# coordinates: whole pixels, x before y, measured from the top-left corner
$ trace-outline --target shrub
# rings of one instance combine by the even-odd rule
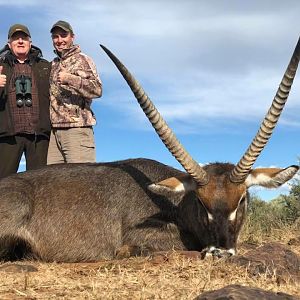
[[[260,243],[268,238],[288,238],[289,232],[295,232],[296,230],[300,230],[300,182],[299,180],[292,183],[289,195],[282,195],[271,201],[264,201],[256,195],[251,195],[249,204],[247,217],[241,236],[241,240],[249,242]]]

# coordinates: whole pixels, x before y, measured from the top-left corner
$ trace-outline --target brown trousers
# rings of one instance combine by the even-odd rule
[[[76,163],[95,162],[96,158],[94,136],[92,127],[82,127],[78,128],[52,128],[48,152],[47,163],[48,165],[52,164],[65,163]]]
[[[22,155],[24,154],[26,161],[26,170],[30,170],[39,168],[45,166],[47,161],[47,154],[49,139],[45,136],[36,136],[33,134],[20,134],[15,136],[1,137],[0,140],[0,178],[2,178],[17,172]]]

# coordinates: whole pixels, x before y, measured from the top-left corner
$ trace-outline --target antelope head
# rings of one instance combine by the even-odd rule
[[[202,167],[194,160],[180,143],[141,86],[114,54],[105,47],[101,46],[114,63],[128,84],[148,119],[164,144],[186,171],[184,175],[177,177],[167,178],[163,181],[150,184],[149,189],[157,193],[171,192],[176,193],[188,193],[192,191],[198,196],[198,219],[197,232],[199,239],[206,241],[203,245],[204,251],[216,256],[231,255],[235,254],[237,238],[245,217],[249,198],[248,193],[248,188],[255,185],[271,188],[279,187],[293,177],[300,167],[294,165],[284,168],[262,168],[252,169],[253,165],[270,138],[286,102],[297,70],[300,54],[300,39],[297,44],[285,73],[270,107],[256,135],[245,153],[236,165],[225,163],[215,163]]]

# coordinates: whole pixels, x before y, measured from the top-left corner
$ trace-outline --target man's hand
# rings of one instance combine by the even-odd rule
[[[62,66],[61,65],[60,70],[58,74],[57,79],[58,84],[68,84],[68,79],[69,75],[71,75],[70,73],[66,72],[66,68]]]
[[[5,87],[6,83],[6,75],[4,74],[2,74],[3,66],[0,66],[0,88]]]

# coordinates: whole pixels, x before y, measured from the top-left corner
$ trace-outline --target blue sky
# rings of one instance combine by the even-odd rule
[[[7,41],[7,31],[11,24],[18,23],[26,24],[31,32],[33,43],[41,48],[46,59],[52,60],[54,56],[49,30],[58,19],[70,21],[76,36],[75,42],[81,45],[82,50],[94,59],[103,84],[103,97],[94,100],[93,107],[98,123],[95,127],[97,161],[110,161],[138,157],[152,158],[181,169],[179,164],[160,141],[118,71],[100,47],[100,43],[112,50],[136,77],[184,146],[199,163],[220,161],[237,163],[249,145],[270,105],[289,61],[299,36],[300,20],[299,16],[300,2],[296,0],[250,1],[153,0],[149,1],[137,0],[67,1],[17,0],[10,2],[0,0],[0,41],[4,46]],[[299,134],[300,124],[300,78],[297,74],[286,107],[268,144],[253,167],[287,166],[298,163],[300,144]],[[251,189],[266,200],[288,191],[288,185],[276,190]]]

